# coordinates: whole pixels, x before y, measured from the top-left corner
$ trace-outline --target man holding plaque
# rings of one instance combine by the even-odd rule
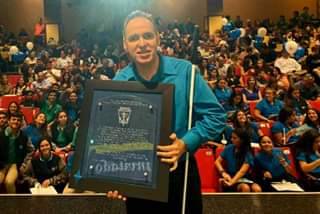
[[[149,213],[153,212],[166,213],[181,213],[182,207],[185,160],[185,152],[190,151],[188,183],[187,188],[186,213],[202,213],[202,203],[200,179],[195,159],[192,155],[200,145],[220,134],[224,128],[226,119],[226,114],[214,95],[206,83],[201,77],[200,72],[196,72],[193,102],[193,127],[188,131],[188,111],[192,64],[187,61],[159,55],[156,48],[160,45],[160,40],[159,33],[150,14],[139,11],[135,11],[128,16],[124,24],[123,37],[123,42],[124,48],[130,58],[132,63],[119,72],[113,80],[132,81],[139,81],[145,85],[149,85],[161,83],[170,83],[175,85],[173,114],[173,132],[169,137],[172,142],[172,145],[158,146],[157,154],[161,161],[170,165],[169,186],[169,198],[167,203],[131,198],[127,198],[127,213]],[[106,194],[110,198],[122,198],[117,191],[111,192],[111,191]]]

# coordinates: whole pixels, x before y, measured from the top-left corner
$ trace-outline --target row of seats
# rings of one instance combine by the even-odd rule
[[[320,111],[320,101],[318,100],[307,100],[307,102],[310,106],[311,107],[319,111]],[[252,101],[250,102],[249,103],[249,108],[251,116],[254,117],[254,111],[256,107],[257,103],[256,101]]]
[[[220,192],[222,191],[222,187],[221,187],[219,182],[220,176],[215,166],[215,161],[220,155],[224,148],[222,147],[218,147],[215,151],[210,147],[201,147],[203,148],[199,148],[195,154],[195,156],[199,170],[201,182],[201,190],[203,194],[213,193],[216,192]],[[290,161],[290,164],[293,170],[293,175],[297,178],[299,178],[295,165],[295,162],[292,150],[288,147],[281,147],[281,148]],[[260,149],[256,147],[253,150],[255,154],[260,151]]]
[[[23,96],[11,95],[5,95],[0,97],[0,110],[3,111],[7,111],[8,107],[11,102],[16,102],[20,104],[23,100]],[[33,122],[33,120],[34,116],[40,112],[40,109],[37,107],[21,107],[20,110],[24,115],[24,118],[27,124],[29,124]]]
[[[20,74],[11,74],[7,75],[8,79],[8,83],[12,86],[16,86],[18,82],[22,77],[22,75]]]
[[[0,97],[0,108],[5,109],[7,109],[10,103],[13,102],[17,102],[19,104],[23,101],[24,97],[23,96],[13,95],[5,95]]]

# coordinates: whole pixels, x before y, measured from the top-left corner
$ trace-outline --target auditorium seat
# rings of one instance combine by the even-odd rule
[[[204,148],[199,148],[195,154],[195,156],[197,163],[200,175],[201,181],[201,189],[202,193],[210,193],[219,191],[219,183],[218,185],[219,176],[216,169],[215,164],[215,156],[214,156],[212,148],[208,147],[202,147]]]
[[[254,112],[255,108],[257,104],[257,102],[255,101],[250,101],[249,103],[249,107],[251,118],[255,119]]]
[[[14,101],[20,104],[23,98],[22,96],[14,95],[3,95],[5,96],[1,96],[0,101],[0,108],[4,108],[7,109],[10,103]]]
[[[320,101],[318,100],[309,100],[307,101],[310,106],[315,109],[319,111],[320,111]]]
[[[267,122],[261,122],[257,123],[259,124],[259,129],[262,131],[263,135],[271,137],[271,124]]]
[[[299,175],[296,168],[294,153],[290,147],[280,147],[285,155],[287,156],[290,162],[290,166],[293,171],[293,176],[298,179],[299,179],[300,176]]]
[[[222,184],[220,180],[221,179],[221,175],[220,177],[218,170],[216,168],[215,166],[215,169],[217,173],[217,182],[216,180],[218,187],[217,186],[218,192],[222,192],[223,190]],[[224,147],[218,147],[217,149],[216,147],[215,154],[215,159],[217,159],[220,155],[224,149]],[[227,166],[224,164],[226,164],[224,160],[222,163],[222,164],[225,168]]]
[[[220,155],[222,152],[224,148],[225,147],[218,147],[215,151],[215,158],[217,159]]]
[[[24,118],[27,124],[29,124],[33,122],[33,119],[36,114],[40,112],[40,109],[39,108],[29,107],[21,107],[21,109],[20,109],[23,114],[24,114]]]
[[[12,86],[16,86],[16,85],[20,78],[22,78],[22,75],[18,74],[9,74],[8,76],[7,74],[8,79],[8,83]]]

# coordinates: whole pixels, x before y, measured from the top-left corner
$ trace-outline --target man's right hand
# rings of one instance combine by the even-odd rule
[[[116,200],[121,200],[126,201],[126,197],[122,196],[117,190],[115,191],[108,191],[106,194],[107,198],[115,200],[118,199]]]

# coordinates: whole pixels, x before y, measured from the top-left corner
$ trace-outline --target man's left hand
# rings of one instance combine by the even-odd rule
[[[175,170],[176,169],[178,165],[178,161],[181,156],[187,151],[187,147],[183,140],[178,138],[177,137],[175,133],[172,133],[169,138],[172,142],[172,144],[168,145],[158,145],[157,148],[158,150],[157,155],[160,157],[162,162],[164,163],[171,164],[169,165],[173,164],[174,165],[170,168],[170,172]]]

